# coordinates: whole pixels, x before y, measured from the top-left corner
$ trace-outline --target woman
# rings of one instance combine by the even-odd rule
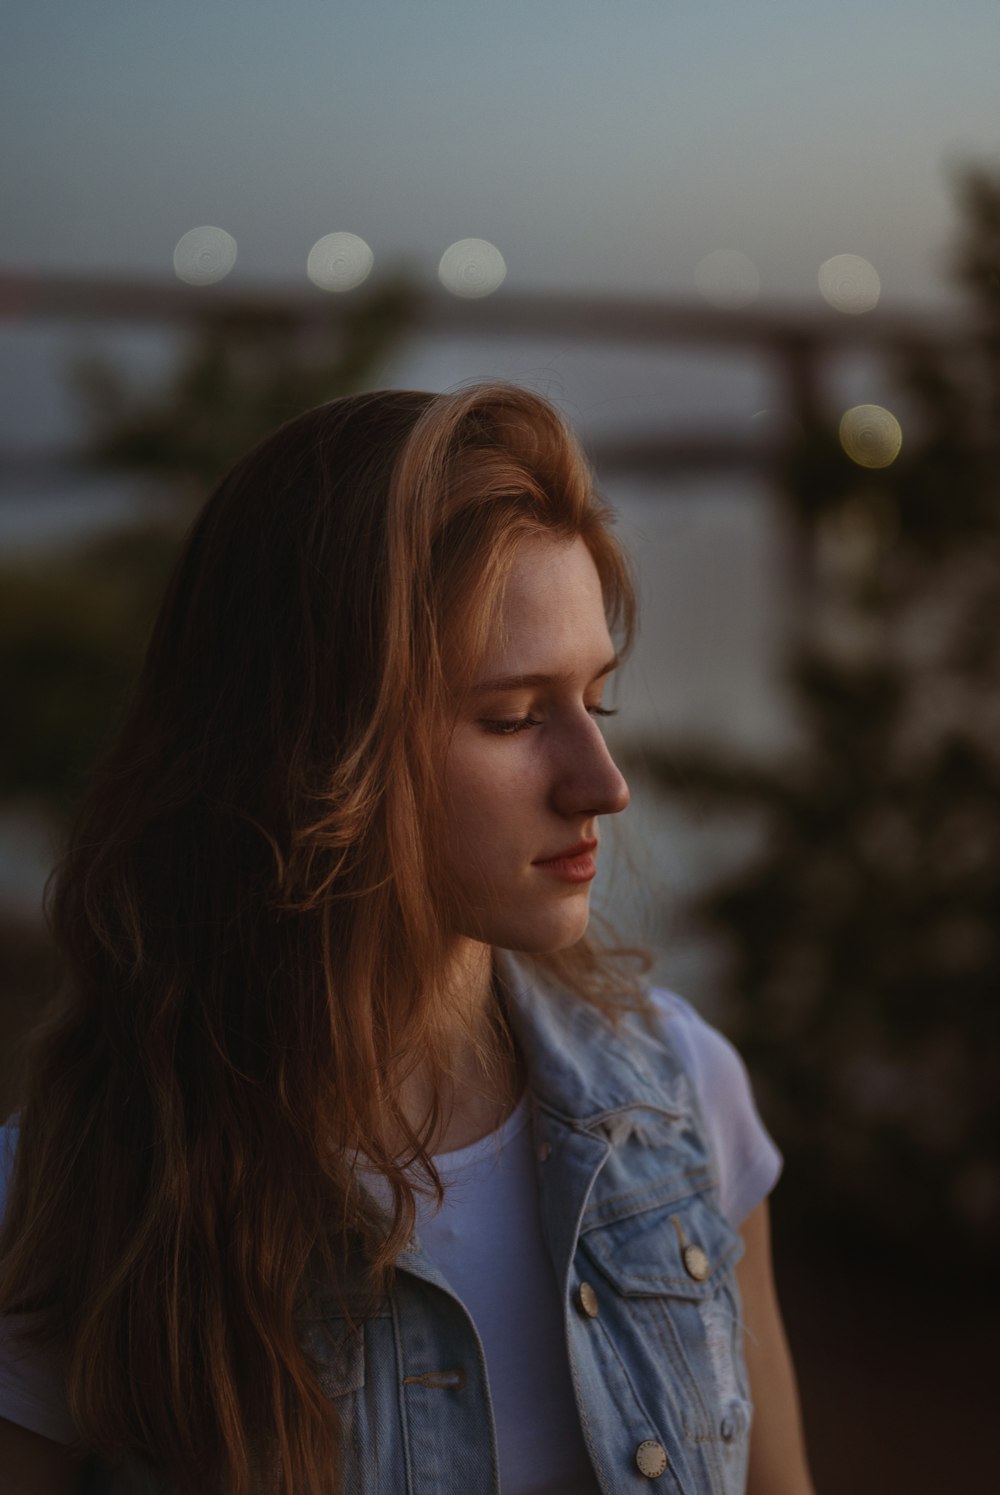
[[[599,731],[604,689],[633,636],[634,603],[627,565],[578,446],[548,403],[516,387],[489,384],[446,396],[390,390],[333,401],[285,425],[225,476],[195,524],[169,587],[123,732],[98,769],[55,886],[50,913],[67,972],[60,1008],[37,1040],[21,1113],[7,1129],[11,1173],[0,1263],[0,1460],[15,1490],[382,1492],[613,1495],[659,1481],[672,1491],[801,1495],[809,1490],[793,1377],[771,1281],[766,1198],[779,1168],[732,1049],[674,996],[646,992],[624,952],[605,951],[586,934],[600,818],[624,810],[629,794]]]

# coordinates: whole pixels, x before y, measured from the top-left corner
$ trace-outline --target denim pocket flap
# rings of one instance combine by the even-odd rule
[[[303,1349],[312,1361],[321,1388],[328,1397],[340,1396],[360,1390],[365,1384],[364,1330],[361,1325],[350,1329],[343,1318],[310,1317],[298,1323],[298,1338]]]
[[[591,1228],[579,1238],[582,1249],[623,1296],[672,1296],[701,1301],[718,1291],[721,1277],[727,1273],[744,1252],[742,1238],[722,1216],[710,1192],[701,1192]]]

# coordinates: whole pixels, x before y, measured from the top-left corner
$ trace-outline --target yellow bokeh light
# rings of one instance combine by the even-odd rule
[[[191,229],[178,240],[173,253],[173,267],[178,278],[191,285],[205,285],[215,283],[228,275],[236,262],[237,246],[235,238],[223,229],[207,225]]]
[[[445,289],[455,295],[467,298],[481,297],[494,293],[506,278],[507,268],[501,252],[490,241],[471,238],[457,241],[446,249],[439,262],[438,277]]]
[[[824,261],[818,272],[818,283],[821,294],[831,307],[845,314],[856,315],[870,311],[878,304],[881,291],[880,279],[873,265],[863,257],[855,254],[838,254]]]
[[[333,292],[348,292],[364,281],[370,273],[374,263],[374,254],[366,241],[354,234],[347,232],[334,232],[321,237],[312,247],[307,258],[307,276],[320,289]]]
[[[841,420],[839,430],[841,444],[846,454],[858,465],[872,470],[889,466],[900,453],[902,442],[902,430],[897,418],[888,410],[876,404],[864,404],[847,409]]]

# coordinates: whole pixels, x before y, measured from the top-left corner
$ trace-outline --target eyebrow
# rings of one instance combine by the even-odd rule
[[[535,673],[531,674],[514,674],[495,678],[478,683],[470,688],[476,693],[494,693],[532,687],[564,687],[571,684],[575,677],[570,673],[549,674]],[[591,684],[611,673],[619,665],[619,658],[616,654],[598,670],[589,683]]]

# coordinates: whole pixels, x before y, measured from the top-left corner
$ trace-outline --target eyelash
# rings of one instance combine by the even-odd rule
[[[541,720],[528,716],[523,718],[484,721],[483,725],[494,735],[514,735],[523,730],[541,725]],[[618,714],[616,709],[595,706],[587,708],[589,712],[593,717],[610,717]]]

